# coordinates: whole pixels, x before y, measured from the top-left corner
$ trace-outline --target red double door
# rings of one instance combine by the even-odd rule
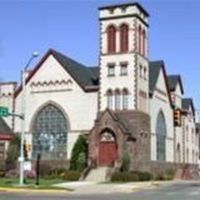
[[[99,165],[102,166],[114,166],[114,164],[117,158],[117,146],[115,142],[116,141],[105,141],[103,142],[104,141],[100,142],[99,149]]]

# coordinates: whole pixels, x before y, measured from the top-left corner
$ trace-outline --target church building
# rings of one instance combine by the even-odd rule
[[[197,167],[199,155],[199,136],[196,131],[195,118],[195,107],[191,98],[184,98],[184,86],[180,75],[168,75],[164,61],[160,60],[154,61],[149,61],[149,13],[138,3],[123,4],[99,7],[100,44],[99,55],[99,64],[95,67],[89,67],[51,48],[33,69],[27,72],[26,85],[25,141],[32,146],[28,155],[31,160],[35,160],[38,153],[42,153],[42,160],[68,164],[73,147],[79,135],[87,136],[89,146],[88,159],[88,164],[95,168],[103,166],[117,168],[121,166],[125,153],[130,156],[130,170],[159,171],[175,168],[183,168],[187,163],[188,167]],[[22,86],[12,82],[7,83],[0,83],[0,105],[9,107],[10,112],[21,113],[22,107]],[[21,133],[21,119],[14,117],[1,118],[14,133]]]

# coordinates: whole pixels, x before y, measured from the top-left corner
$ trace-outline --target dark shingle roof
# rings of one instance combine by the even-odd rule
[[[96,80],[100,80],[99,79],[100,68],[98,67],[89,67],[88,69],[91,71],[94,76],[95,76]]]
[[[150,92],[153,92],[155,88],[156,84],[159,74],[160,70],[164,64],[163,61],[151,61],[149,64],[149,86]]]
[[[8,134],[12,134],[12,132],[8,125],[6,123],[3,118],[0,117],[0,134],[3,134],[1,133],[6,134],[4,133]]]
[[[167,75],[168,83],[170,91],[175,91],[177,84],[179,83],[181,88],[181,92],[184,93],[183,88],[182,81],[181,80],[181,76],[179,75],[169,75],[168,77]]]
[[[193,99],[191,98],[183,98],[182,101],[182,109],[187,110],[188,111],[191,105],[193,112],[194,114],[195,110],[193,102]]]
[[[85,86],[89,86],[96,85],[96,77],[90,69],[89,71],[89,68],[82,64],[66,56],[61,53],[54,50],[51,50],[52,54],[64,68],[80,85],[84,87]]]
[[[30,73],[26,80],[26,84],[27,84],[40,68],[45,61],[48,57],[49,55],[53,55],[53,56],[60,64],[72,77],[83,89],[89,91],[88,89],[98,90],[98,76],[97,78],[98,73],[98,69],[97,67],[93,68],[90,69],[90,68],[72,59],[57,51],[53,49],[49,49],[48,51],[43,57],[33,70]],[[20,85],[16,91],[15,94],[15,99],[21,91],[22,90],[22,86]]]

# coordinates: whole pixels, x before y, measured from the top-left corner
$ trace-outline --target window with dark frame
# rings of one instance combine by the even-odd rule
[[[108,64],[108,76],[115,76],[115,64]]]
[[[128,64],[126,63],[121,63],[120,66],[120,72],[121,76],[129,75],[128,74]]]

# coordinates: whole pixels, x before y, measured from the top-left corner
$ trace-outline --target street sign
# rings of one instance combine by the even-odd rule
[[[9,115],[9,111],[7,107],[4,107],[0,106],[0,117],[7,117]]]

